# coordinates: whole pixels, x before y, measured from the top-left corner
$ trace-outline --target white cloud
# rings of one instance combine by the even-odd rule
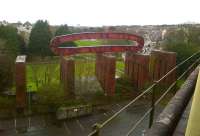
[[[95,26],[100,25],[119,25],[150,24],[167,24],[182,23],[187,21],[191,21],[200,22],[200,8],[197,6],[200,5],[200,1],[196,0],[0,0],[1,5],[0,8],[0,20],[7,20],[11,22],[23,21],[29,21],[34,22],[39,19],[46,19],[52,24],[62,24],[77,25],[75,24]]]

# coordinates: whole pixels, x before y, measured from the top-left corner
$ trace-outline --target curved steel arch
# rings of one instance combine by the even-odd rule
[[[53,52],[58,55],[71,55],[81,53],[95,53],[114,52],[122,52],[131,51],[135,52],[140,50],[143,48],[144,44],[144,39],[140,36],[134,34],[124,33],[98,33],[88,32],[86,33],[81,33],[65,35],[57,36],[51,40],[50,47]],[[137,45],[136,46],[132,45],[114,45],[96,46],[78,47],[59,47],[59,45],[65,42],[80,40],[84,40],[82,39],[108,39],[127,40],[136,41],[137,43]]]

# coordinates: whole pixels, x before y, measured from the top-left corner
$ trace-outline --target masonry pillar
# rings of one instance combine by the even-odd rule
[[[25,108],[26,106],[26,56],[17,56],[15,64],[15,74],[16,90],[16,104],[17,108]]]
[[[96,76],[102,87],[106,95],[111,96],[113,96],[115,93],[115,76],[116,62],[116,58],[114,56],[102,54],[97,54],[96,57],[96,66],[95,70],[96,68],[95,74],[96,72]]]
[[[67,58],[61,57],[60,72],[61,83],[63,84],[64,91],[66,96],[72,96],[74,95],[75,87],[75,64],[73,59],[71,58]]]
[[[125,74],[128,79],[131,80],[131,81],[135,87],[136,90],[140,90],[144,88],[149,82],[150,77],[149,76],[149,55],[137,53],[135,53],[127,52],[125,58]]]
[[[152,80],[158,80],[166,74],[173,68],[176,66],[176,53],[174,52],[169,52],[157,50],[155,50],[151,52],[151,70]],[[176,71],[175,71],[171,74],[165,79],[161,82],[161,84],[168,85],[172,83],[176,80]]]

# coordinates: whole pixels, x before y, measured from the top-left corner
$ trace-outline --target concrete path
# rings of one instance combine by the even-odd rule
[[[54,124],[54,123],[51,118],[52,117],[44,116],[39,116],[28,118],[24,118],[13,120],[8,120],[0,121],[0,128],[4,131],[0,131],[0,136],[87,136],[92,130],[92,126],[96,123],[101,123],[103,122],[115,113],[120,109],[126,104],[129,102],[123,102],[125,103],[120,103],[114,104],[110,106],[110,110],[100,113],[74,119],[64,121],[59,124]],[[119,116],[101,130],[101,134],[105,136],[120,136],[125,135],[134,123],[146,112],[149,107],[150,103],[146,102],[148,103],[141,102],[134,105],[130,107]],[[149,118],[147,117],[138,128],[134,131],[132,135],[139,136],[143,135],[142,134],[148,127]],[[161,108],[157,108],[156,113],[157,116],[161,111]]]

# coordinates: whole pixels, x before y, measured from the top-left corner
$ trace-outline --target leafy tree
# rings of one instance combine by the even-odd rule
[[[55,35],[56,36],[62,35],[71,34],[71,31],[69,29],[67,25],[62,25],[56,30]],[[60,45],[62,47],[71,47],[78,46],[73,42],[66,42]]]
[[[31,32],[29,40],[29,47],[28,45],[29,53],[32,55],[38,56],[45,57],[43,56],[48,56],[52,55],[52,53],[49,47],[50,41],[52,37],[52,34],[50,30],[50,27],[47,21],[39,20],[38,20],[34,26]]]
[[[21,50],[24,45],[24,40],[18,33],[16,28],[12,26],[8,25],[7,26],[1,25],[0,28],[0,91],[3,91],[8,89],[11,88],[11,87],[13,83],[13,76],[14,62],[17,55],[17,54],[22,53]]]
[[[19,36],[17,32],[17,29],[14,27],[7,25],[8,26],[1,25],[0,28],[0,50],[5,50],[7,54],[8,52],[10,56],[14,57],[21,51],[19,50],[22,43],[21,44],[21,40],[19,40]]]
[[[188,45],[193,44],[191,45],[200,46],[200,28],[199,27],[191,26],[187,26],[189,27],[185,30],[186,32]]]
[[[24,38],[20,35],[18,35],[18,39],[20,43],[20,45],[19,50],[20,54],[27,54],[27,49],[26,44]]]
[[[0,92],[3,91],[4,91],[12,87],[13,83],[13,70],[14,66],[13,62],[14,62],[12,57],[4,55],[0,55],[0,66],[1,64],[0,69]]]
[[[200,49],[200,28],[198,28],[194,26],[186,25],[187,26],[182,26],[182,27],[176,30],[168,32],[164,41],[164,49],[170,51],[176,52],[177,54],[177,63],[179,63],[196,52]]]

